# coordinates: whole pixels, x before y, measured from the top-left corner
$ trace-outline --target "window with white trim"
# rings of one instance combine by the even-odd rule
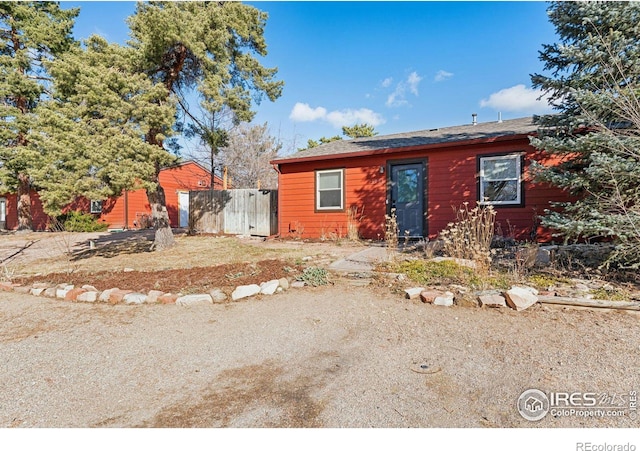
[[[102,213],[102,209],[103,201],[101,200],[91,200],[90,203],[90,213],[94,214],[98,214]]]
[[[509,154],[511,155],[479,157],[479,200],[481,204],[490,205],[522,205],[522,158],[521,154]]]
[[[344,209],[344,169],[335,169],[333,170],[326,170],[316,171],[316,210],[340,210]]]

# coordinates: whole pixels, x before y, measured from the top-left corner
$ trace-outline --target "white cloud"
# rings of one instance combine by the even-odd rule
[[[418,86],[422,79],[414,70],[407,78],[408,79],[402,81],[397,84],[395,90],[387,97],[386,106],[391,107],[397,107],[410,104],[406,98],[407,90],[412,94],[416,96],[419,96]]]
[[[290,114],[290,119],[296,122],[311,122],[325,117],[327,113],[326,109],[322,107],[312,108],[307,103],[303,103],[298,102],[294,106]]]
[[[422,78],[414,70],[409,76],[407,80],[410,92],[417,96],[418,96],[418,86]]]
[[[312,108],[308,104],[297,102],[294,106],[290,114],[290,119],[296,122],[312,122],[317,120],[321,120],[330,124],[336,128],[340,128],[345,125],[349,126],[358,123],[366,123],[375,127],[386,122],[383,116],[367,108],[337,110],[329,112],[323,107]]]
[[[385,78],[381,83],[381,86],[384,88],[390,87],[393,81],[393,78],[391,77],[387,77],[389,78]]]
[[[444,70],[439,70],[436,74],[434,78],[434,82],[439,82],[444,81],[452,77],[455,74],[446,71]]]
[[[353,125],[357,123],[365,123],[373,126],[377,126],[385,122],[384,118],[379,114],[367,108],[362,108],[357,110],[348,109],[339,111],[333,111],[328,113],[325,120],[337,128],[347,125]]]
[[[503,89],[490,95],[488,99],[483,99],[479,102],[481,107],[489,107],[499,111],[513,112],[540,113],[551,112],[552,110],[548,100],[548,95],[543,95],[542,91],[529,88],[522,84],[519,84],[512,87]]]

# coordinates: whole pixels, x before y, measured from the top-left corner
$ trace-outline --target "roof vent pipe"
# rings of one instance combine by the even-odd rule
[[[473,126],[477,125],[477,113],[472,113],[472,124]]]
[[[498,115],[498,123],[502,123],[502,119],[501,112],[499,112]]]

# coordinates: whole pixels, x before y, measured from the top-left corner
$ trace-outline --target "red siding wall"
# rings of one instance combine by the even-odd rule
[[[428,237],[433,240],[455,217],[454,208],[467,202],[474,207],[477,199],[477,155],[526,151],[524,183],[524,195],[525,203],[523,207],[496,208],[497,212],[496,222],[506,236],[512,226],[517,239],[530,239],[536,214],[542,214],[551,201],[567,200],[567,196],[561,190],[532,182],[528,172],[531,160],[535,159],[545,164],[550,164],[541,153],[532,148],[526,138],[515,141],[499,142],[400,153],[335,159],[322,161],[281,163],[279,183],[279,226],[281,236],[299,236],[305,238],[317,238],[347,235],[347,212],[314,212],[314,171],[320,169],[345,168],[346,208],[356,207],[364,211],[359,230],[362,237],[372,239],[383,239],[386,207],[387,161],[418,159],[427,159],[427,223]],[[550,240],[549,232],[537,226],[537,240]],[[380,173],[380,165],[385,168],[385,173]]]
[[[210,188],[210,173],[204,168],[193,162],[187,162],[177,166],[161,170],[159,179],[165,193],[171,227],[178,227],[179,222],[178,211],[178,192]],[[140,227],[140,221],[143,215],[149,215],[151,211],[145,190],[131,190],[118,197],[108,199],[103,202],[103,212],[97,220],[109,224],[109,228],[135,228]],[[50,218],[44,213],[38,193],[32,190],[31,195],[33,222],[33,230],[46,230]],[[13,194],[5,194],[7,212],[6,229],[12,230],[17,228],[17,196]],[[68,209],[84,211],[89,212],[89,200],[81,198],[70,205]],[[216,176],[214,189],[222,189],[222,180]]]

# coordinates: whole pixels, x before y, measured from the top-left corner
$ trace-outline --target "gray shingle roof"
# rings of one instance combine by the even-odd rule
[[[537,131],[537,126],[533,124],[532,117],[500,121],[448,127],[380,136],[335,141],[307,150],[275,159],[272,163],[285,163],[289,160],[294,160],[302,158],[306,159],[314,157],[322,158],[328,156],[389,149],[399,149],[407,147],[423,146],[479,139],[486,139],[512,135],[526,135]]]

